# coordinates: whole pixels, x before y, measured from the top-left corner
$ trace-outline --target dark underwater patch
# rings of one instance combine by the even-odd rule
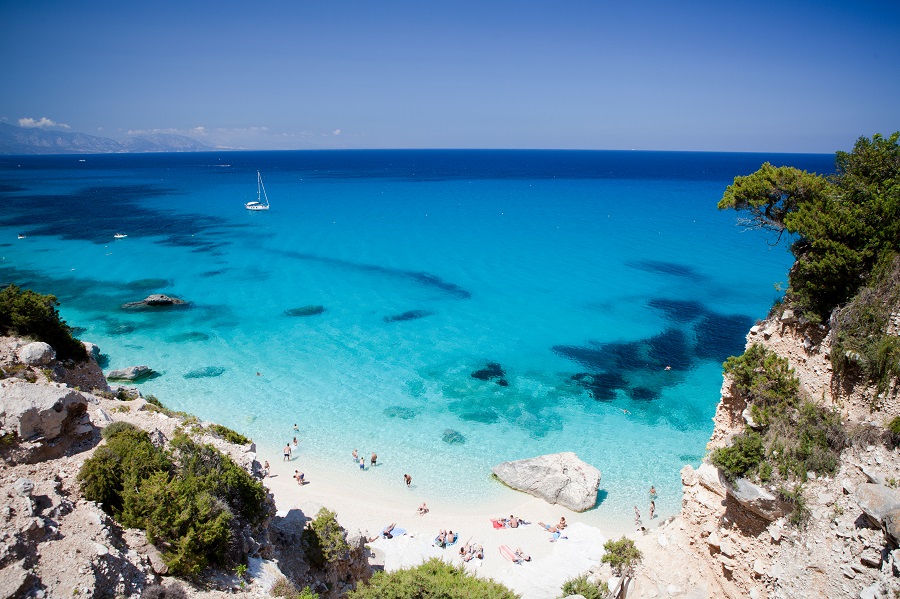
[[[631,399],[641,401],[649,401],[658,399],[660,396],[660,392],[651,388],[639,386],[630,389],[626,392]]]
[[[615,372],[602,372],[600,373],[578,373],[572,376],[572,380],[576,382],[581,387],[588,391],[592,398],[598,401],[610,401],[616,399],[617,395],[617,391],[625,389],[629,386],[625,377]]]
[[[187,379],[210,378],[221,376],[226,371],[226,367],[214,366],[206,366],[208,367],[199,368],[188,372],[183,375],[183,378]]]
[[[477,407],[473,409],[463,409],[457,412],[458,417],[463,420],[488,424],[496,423],[499,419],[499,415],[496,411],[489,408],[478,409]]]
[[[456,284],[445,281],[439,277],[428,272],[406,270],[376,265],[361,263],[304,253],[288,251],[279,251],[280,254],[300,260],[312,261],[358,272],[377,274],[404,279],[423,286],[439,290],[457,299],[471,299],[471,293]]]
[[[389,406],[383,410],[384,415],[390,418],[398,418],[406,420],[413,419],[418,415],[418,411],[414,409],[401,406]]]
[[[708,311],[705,305],[701,302],[688,300],[679,300],[664,298],[654,298],[649,301],[647,305],[652,308],[662,311],[667,319],[680,324],[691,322],[704,316]]]
[[[308,305],[303,307],[288,309],[283,312],[283,315],[289,317],[305,317],[318,315],[323,313],[327,310],[324,306],[318,305]]]
[[[26,188],[11,184],[5,183],[0,183],[0,193],[16,193],[26,191]]]
[[[427,310],[411,310],[399,314],[386,316],[384,317],[384,321],[389,323],[394,322],[400,322],[420,319],[435,314],[435,312]]]
[[[506,374],[505,371],[499,363],[489,361],[485,367],[472,372],[470,376],[473,378],[484,381],[489,381],[493,379],[498,379],[503,380]]]
[[[649,260],[641,260],[643,261],[627,262],[626,266],[639,270],[651,273],[682,278],[694,281],[706,280],[706,277],[698,272],[691,266],[667,261]]]
[[[464,444],[466,441],[466,437],[457,431],[452,429],[446,429],[442,435],[442,441],[449,444]]]
[[[649,363],[650,369],[660,370],[668,367],[677,371],[686,371],[690,369],[692,364],[692,348],[685,333],[679,329],[669,329],[647,340]]]
[[[170,280],[158,278],[148,278],[127,282],[124,286],[125,289],[137,291],[145,291],[149,292],[171,286],[173,284]]]
[[[167,341],[178,343],[193,342],[200,342],[209,340],[210,336],[206,333],[195,331],[177,334],[168,337]]]
[[[743,315],[723,315],[715,313],[710,313],[697,323],[694,329],[697,342],[695,348],[695,355],[701,359],[708,359],[722,362],[729,357],[735,355],[740,355],[744,350],[746,334],[755,321],[750,317]]]
[[[228,269],[221,269],[217,270],[207,271],[199,274],[200,277],[207,278],[220,275],[225,273]]]

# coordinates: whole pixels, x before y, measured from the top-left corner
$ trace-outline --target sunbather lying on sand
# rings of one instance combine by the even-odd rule
[[[418,513],[419,515],[423,515],[429,512],[429,508],[427,507],[425,502],[423,502],[423,503],[418,509]]]
[[[446,547],[447,541],[447,534],[445,530],[441,530],[435,539],[434,545],[442,548]]]
[[[542,522],[537,523],[548,532],[554,533],[559,532],[559,530],[557,526],[551,526]]]
[[[525,554],[521,547],[520,547],[515,550],[516,557],[517,555],[521,560],[526,561],[531,561],[531,556]]]

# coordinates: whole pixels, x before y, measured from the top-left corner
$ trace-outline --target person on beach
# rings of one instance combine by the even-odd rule
[[[411,476],[408,474],[404,474],[404,479],[407,487],[410,488],[411,486]]]
[[[286,444],[286,445],[284,449],[284,460],[282,461],[290,461],[292,452],[289,444]]]
[[[364,457],[360,457],[359,460],[359,466],[360,470],[365,470],[365,461]]]
[[[447,547],[446,546],[447,534],[445,530],[441,530],[435,540],[434,545],[443,548]]]
[[[292,443],[291,447],[292,451],[297,449],[298,447],[298,441],[297,437],[294,437]]]
[[[299,430],[298,424],[295,423],[293,426],[293,430],[296,432],[300,431]]]
[[[652,499],[650,502],[649,514],[649,518],[652,520],[654,518],[655,510],[655,503]]]
[[[654,485],[651,485],[651,487],[649,491],[649,497],[650,501],[655,501],[657,498],[657,492]]]
[[[423,515],[428,514],[429,510],[425,502],[423,502],[423,503],[418,509],[418,513],[419,515]]]
[[[532,559],[530,555],[525,554],[521,547],[519,547],[515,550],[515,554],[520,560],[528,562]]]
[[[641,516],[639,511],[636,505],[634,506],[635,520],[635,525],[640,526],[641,524]]]
[[[564,516],[562,517],[561,517],[559,522],[556,526],[558,530],[562,530],[566,528],[567,524]]]
[[[372,452],[370,462],[371,467],[375,467],[377,462],[377,456],[375,452]]]
[[[552,533],[558,533],[559,531],[558,527],[554,526],[551,526],[542,522],[537,523],[546,531]]]
[[[354,449],[351,454],[354,461],[355,462],[357,462],[359,458],[357,449]]]
[[[266,459],[262,472],[262,477],[265,478],[269,476],[270,470],[270,466],[268,461]]]
[[[305,482],[305,474],[301,473],[297,470],[296,469],[293,478],[297,481],[298,485],[302,486]]]
[[[510,515],[509,519],[507,523],[510,528],[516,528],[520,525],[521,521],[521,520],[513,515]]]

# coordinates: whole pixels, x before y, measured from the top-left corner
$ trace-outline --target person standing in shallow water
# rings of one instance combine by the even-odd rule
[[[404,479],[407,487],[410,488],[411,486],[411,476],[408,474],[404,474]]]
[[[377,456],[375,452],[371,453],[371,458],[370,463],[371,467],[375,467],[377,462]]]
[[[365,470],[365,458],[361,456],[360,455],[359,462],[359,466],[360,470]]]
[[[282,461],[290,461],[291,457],[291,449],[290,444],[286,444],[285,448],[284,449],[284,460]]]

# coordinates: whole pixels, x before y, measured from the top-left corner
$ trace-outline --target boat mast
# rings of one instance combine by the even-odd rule
[[[268,206],[268,202],[267,195],[264,188],[262,181],[260,172],[258,170],[258,193],[257,202],[260,203],[261,198],[265,198],[265,205]]]

